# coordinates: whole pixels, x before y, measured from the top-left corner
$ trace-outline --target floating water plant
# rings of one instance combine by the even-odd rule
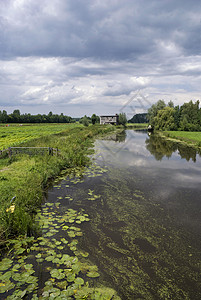
[[[88,194],[90,197],[88,197],[89,202],[90,201],[93,201],[98,199],[102,196],[98,195],[96,195],[94,191],[94,190],[89,189]]]
[[[81,277],[82,273],[91,278],[96,278],[100,276],[97,267],[86,263],[83,269],[81,260],[88,256],[87,252],[80,251],[77,247],[79,241],[74,237],[80,237],[82,233],[80,228],[71,224],[76,223],[79,219],[79,223],[89,221],[88,215],[83,212],[79,212],[73,209],[69,209],[62,215],[52,216],[55,211],[59,207],[57,202],[57,207],[52,203],[46,203],[43,208],[43,212],[39,212],[36,218],[42,230],[43,235],[36,238],[30,238],[19,240],[13,240],[14,247],[10,254],[10,257],[5,257],[0,263],[0,294],[9,293],[5,299],[22,299],[26,295],[31,294],[33,299],[62,299],[84,299],[90,295],[91,299],[99,299],[92,295],[96,289],[91,290],[85,283],[83,278]],[[43,264],[44,262],[51,263],[51,267],[46,268],[46,272],[49,273],[49,278],[46,282],[40,294],[38,288],[39,284],[38,278],[35,274],[34,263],[35,259],[39,264]],[[54,230],[57,224],[61,224],[61,220],[63,225],[59,228],[65,233],[67,233],[66,237],[56,238],[58,230]],[[104,292],[100,299],[112,299],[104,296]],[[32,246],[28,247],[29,243]]]

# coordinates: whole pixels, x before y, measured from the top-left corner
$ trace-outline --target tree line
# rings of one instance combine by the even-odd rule
[[[187,103],[185,103],[181,106],[174,106],[174,103],[170,100],[167,105],[163,100],[159,100],[159,101],[151,106],[148,110],[147,119],[149,120],[149,124],[153,126],[157,130],[168,130],[195,131],[201,131],[201,108],[199,108],[199,99],[194,104],[192,100]]]
[[[21,115],[20,110],[17,109],[12,112],[14,113],[8,114],[5,110],[1,111],[0,112],[0,123],[68,123],[75,122],[75,120],[69,116],[67,116],[62,113],[60,115],[51,113],[50,111],[46,116],[46,114],[42,114],[32,115],[29,113],[22,114]]]
[[[88,126],[90,124],[99,124],[100,122],[100,117],[93,113],[91,117],[85,115],[84,117],[80,118],[73,118],[69,116],[67,116],[62,113],[60,115],[56,114],[54,114],[50,111],[47,115],[45,114],[41,114],[33,115],[29,113],[21,114],[19,109],[17,109],[12,112],[14,113],[8,114],[5,110],[1,111],[0,109],[0,123],[69,123],[78,122],[84,125],[84,126]],[[125,113],[120,113],[119,116],[119,125],[125,125],[127,121],[127,119]]]

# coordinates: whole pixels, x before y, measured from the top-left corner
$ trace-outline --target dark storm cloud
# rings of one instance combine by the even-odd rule
[[[199,1],[124,1],[110,1],[105,4],[99,1],[65,1],[61,0],[49,1],[30,0],[26,1],[1,1],[1,19],[0,23],[1,33],[1,57],[18,56],[59,56],[82,57],[92,57],[120,59],[133,59],[144,54],[152,52],[156,52],[160,53],[158,46],[159,41],[170,43],[170,41],[182,49],[184,53],[188,53],[191,49],[194,55],[200,53],[200,31],[201,27],[199,13],[201,5]]]

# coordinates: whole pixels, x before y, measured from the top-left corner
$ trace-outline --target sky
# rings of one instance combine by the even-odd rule
[[[195,101],[200,99],[201,91],[201,0],[193,0],[88,0],[0,0],[0,110],[6,110],[9,114],[15,109],[19,109],[21,113],[41,114],[50,112],[69,115],[73,117],[90,116],[94,113],[98,115],[114,114],[124,112],[130,119],[135,113],[145,112],[154,103],[161,99],[168,103],[171,99],[175,105],[180,105],[191,100]]]

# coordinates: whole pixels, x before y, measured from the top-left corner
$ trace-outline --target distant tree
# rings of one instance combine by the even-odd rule
[[[11,119],[10,119],[12,123],[16,123],[20,122],[20,114],[21,116],[20,111],[21,110],[17,109],[16,110],[15,109],[11,115]]]
[[[83,125],[87,127],[88,125],[89,127],[89,121],[87,116],[85,115],[82,119],[82,121],[81,121]]]
[[[0,110],[0,123],[7,123],[8,117],[7,113],[4,109],[2,112]]]
[[[130,123],[146,123],[148,122],[147,117],[147,113],[140,113],[135,115],[127,122]]]
[[[168,103],[168,107],[174,108],[174,104],[172,100],[171,99]]]
[[[94,113],[91,117],[91,121],[93,125],[96,123],[100,123],[100,119],[99,116],[98,116],[95,114]]]
[[[121,125],[125,126],[127,122],[127,118],[125,113],[120,113],[119,116],[119,120],[118,121],[119,125]]]

